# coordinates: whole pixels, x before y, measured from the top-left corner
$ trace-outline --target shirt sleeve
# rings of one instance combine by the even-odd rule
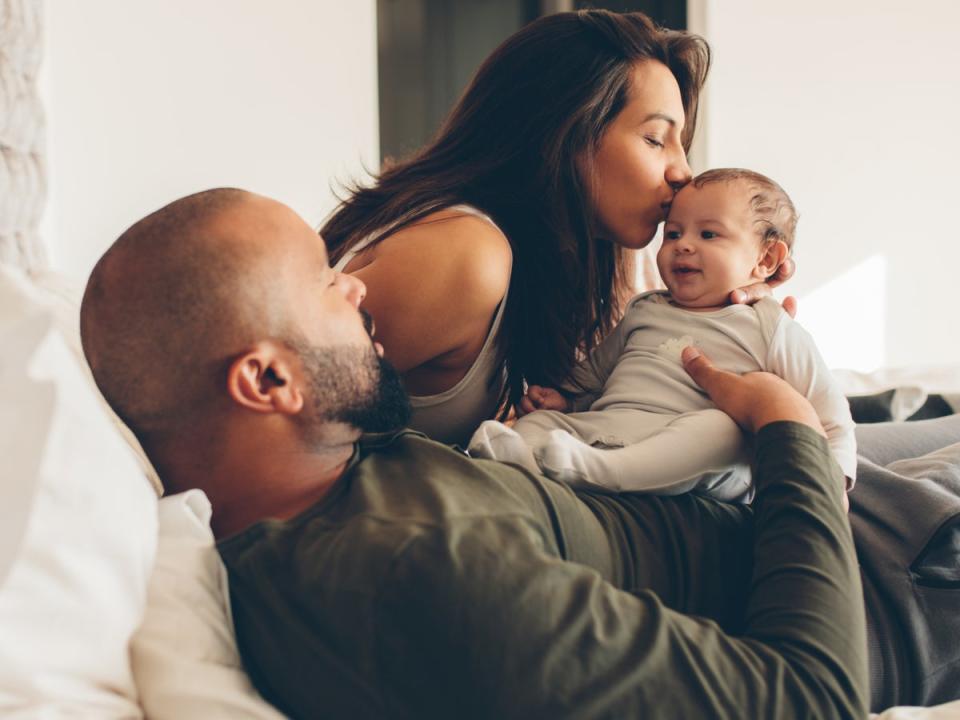
[[[599,717],[866,717],[867,688],[865,624],[861,590],[849,526],[840,506],[841,485],[824,440],[807,427],[779,422],[761,430],[757,437],[754,570],[742,635],[731,637],[713,622],[671,611],[650,591],[630,593],[616,589],[591,569],[560,559],[549,535],[535,524],[511,518],[477,518],[457,530],[429,529],[403,550],[377,601],[376,624],[378,675],[388,706],[400,716],[469,718]]]
[[[811,335],[798,323],[783,312],[769,345],[766,369],[780,376],[801,393],[810,401],[820,420],[827,435],[830,447],[844,474],[852,482],[856,479],[857,461],[857,450],[854,424],[849,405],[838,383],[824,361]]]

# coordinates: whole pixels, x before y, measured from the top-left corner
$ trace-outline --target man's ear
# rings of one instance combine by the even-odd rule
[[[761,251],[762,253],[754,270],[754,276],[759,280],[763,281],[773,275],[789,254],[789,249],[784,241],[780,240],[766,244]]]
[[[259,343],[232,362],[229,367],[227,377],[227,390],[232,400],[247,409],[263,413],[276,412],[293,415],[301,412],[305,400],[299,384],[298,359],[291,350],[274,342],[265,341]]]

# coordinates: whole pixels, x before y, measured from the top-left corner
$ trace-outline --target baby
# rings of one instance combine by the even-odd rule
[[[749,501],[753,495],[748,450],[743,433],[727,415],[717,409],[683,369],[679,353],[690,344],[703,349],[717,367],[738,373],[763,370],[779,375],[806,397],[817,411],[835,457],[852,487],[856,469],[856,442],[848,404],[809,335],[770,297],[751,305],[730,305],[731,290],[768,279],[787,256],[793,243],[797,218],[793,203],[779,185],[759,173],[738,169],[713,169],[698,176],[675,196],[666,224],[656,262],[667,290],[640,294],[629,303],[622,321],[573,372],[563,391],[531,385],[520,407],[529,412],[510,428],[493,420],[483,423],[471,439],[469,454],[517,463],[570,484],[589,484],[613,490],[674,494],[695,490],[725,501]]]

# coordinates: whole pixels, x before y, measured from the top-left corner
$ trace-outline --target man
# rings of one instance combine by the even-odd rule
[[[365,291],[361,281],[333,271],[313,230],[281,203],[236,190],[214,190],[180,199],[135,224],[112,246],[93,271],[83,302],[81,328],[85,352],[102,393],[142,442],[170,493],[202,487],[214,507],[212,525],[229,572],[239,647],[254,683],[268,700],[293,717],[708,717],[865,716],[867,701],[865,621],[861,590],[849,525],[840,505],[844,482],[809,403],[779,379],[762,373],[739,377],[713,369],[707,359],[687,350],[686,367],[723,410],[755,436],[757,498],[752,509],[715,503],[692,495],[664,498],[578,492],[507,465],[471,459],[413,433],[393,433],[407,418],[405,396],[359,308]]]

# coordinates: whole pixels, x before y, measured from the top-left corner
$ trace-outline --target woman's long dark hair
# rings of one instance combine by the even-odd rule
[[[436,210],[464,202],[486,212],[506,234],[513,252],[513,267],[500,341],[508,380],[500,401],[505,411],[522,396],[524,382],[556,386],[565,379],[580,351],[587,351],[612,328],[622,312],[622,303],[631,285],[622,249],[612,242],[598,242],[592,237],[593,219],[589,199],[577,168],[591,173],[593,155],[607,126],[626,104],[634,63],[648,58],[668,66],[678,82],[687,121],[682,142],[688,150],[696,121],[698,97],[710,64],[709,47],[700,36],[657,28],[645,14],[586,10],[545,16],[517,31],[487,58],[431,142],[409,158],[383,171],[374,187],[355,188],[319,230],[334,261],[364,237],[375,235],[374,243]]]

